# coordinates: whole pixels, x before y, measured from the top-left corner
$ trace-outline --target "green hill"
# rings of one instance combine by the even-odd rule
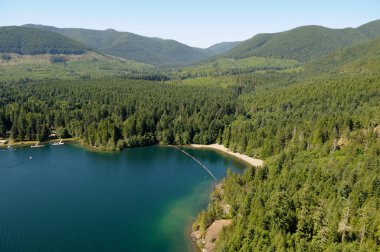
[[[356,28],[336,29],[332,29],[319,26],[305,26],[296,28],[288,31],[271,34],[259,34],[250,39],[243,42],[239,45],[226,53],[226,57],[243,58],[254,56],[269,57],[293,59],[300,61],[305,62],[337,50],[341,48],[367,41],[380,35],[380,21],[375,21]]]
[[[380,36],[380,20],[376,20],[363,25],[357,28],[358,30],[367,36],[373,39]]]
[[[211,51],[206,49],[194,48],[183,44],[173,40],[166,40],[158,38],[150,38],[127,32],[120,32],[110,29],[102,31],[100,30],[95,30],[72,28],[59,28],[47,26],[35,25],[25,25],[28,27],[32,27],[57,32],[94,48],[101,52],[112,55],[149,64],[160,65],[182,65],[194,63],[209,58],[215,54]]]
[[[369,41],[374,38],[380,36],[380,19],[363,25],[357,28],[336,29],[332,29],[319,26],[305,26],[278,33],[268,34],[259,34],[248,40],[241,42],[225,42],[214,45],[206,49],[195,48],[183,44],[173,40],[166,40],[158,38],[150,38],[127,32],[120,32],[110,29],[104,31],[74,28],[59,28],[48,26],[28,24],[24,26],[57,33],[64,35],[87,46],[95,49],[100,52],[136,61],[159,66],[187,65],[206,60],[216,56],[222,55],[228,58],[232,58],[239,59],[253,56],[296,60],[302,62],[307,62],[342,48]]]
[[[323,57],[318,59],[311,62],[304,67],[311,72],[317,72],[360,73],[377,73],[380,68],[380,38],[378,38],[373,41],[368,42],[347,48],[342,49]]]
[[[217,55],[220,54],[222,54],[234,48],[240,44],[242,42],[238,41],[235,41],[237,42],[224,42],[218,43],[207,48],[207,50],[208,50]]]
[[[27,54],[31,55],[38,54],[82,54],[88,50],[88,47],[79,42],[56,33],[48,31],[24,27],[8,26],[10,27],[0,27],[0,53],[8,53]]]

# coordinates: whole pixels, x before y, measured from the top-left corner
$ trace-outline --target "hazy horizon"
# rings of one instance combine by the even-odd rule
[[[169,1],[142,1],[138,2],[132,1],[111,0],[106,2],[85,0],[80,2],[69,0],[62,2],[51,2],[42,0],[30,2],[23,0],[2,0],[0,4],[2,11],[2,18],[0,22],[0,26],[34,24],[53,26],[61,28],[82,28],[98,30],[114,29],[118,31],[135,33],[144,36],[175,40],[190,46],[205,48],[220,42],[239,41],[246,40],[259,33],[269,33],[285,31],[299,26],[312,25],[317,25],[334,28],[356,27],[380,18],[377,12],[380,7],[380,2],[372,0],[358,1],[319,1],[315,3],[309,3],[297,0],[288,2],[274,1],[264,3],[256,1],[246,1],[238,0],[233,3],[228,1],[220,1],[216,3],[204,2],[197,0],[185,3]]]

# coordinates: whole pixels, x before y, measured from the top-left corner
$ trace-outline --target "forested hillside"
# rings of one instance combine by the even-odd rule
[[[281,58],[292,59],[304,62],[311,60],[345,47],[368,41],[380,35],[380,21],[374,21],[355,29],[351,28],[341,29],[331,29],[319,26],[309,26],[299,27],[291,30],[278,33],[268,34],[259,34],[250,39],[245,41],[225,54],[226,57],[241,58],[255,56]]]
[[[251,168],[242,176],[230,174],[223,183],[223,191],[217,190],[207,211],[200,214],[194,228],[203,231],[215,220],[223,218],[232,218],[233,224],[224,231],[217,243],[218,251],[373,251],[380,245],[379,185],[380,159],[380,131],[379,127],[380,113],[379,99],[380,95],[380,77],[349,76],[334,78],[326,76],[319,79],[281,88],[264,96],[264,92],[246,96],[242,105],[249,116],[233,122],[223,140],[230,148],[255,154],[255,149],[260,151],[260,157],[267,157],[265,166],[258,169]],[[225,212],[226,205],[230,210]]]
[[[370,22],[361,26],[357,28],[359,31],[372,39],[376,38],[380,36],[380,20],[376,20],[371,22]]]
[[[205,49],[196,48],[185,45],[173,40],[166,40],[158,38],[150,38],[127,32],[119,32],[112,29],[104,30],[94,30],[74,28],[59,28],[48,26],[28,24],[22,27],[12,27],[17,30],[16,34],[6,36],[7,40],[3,40],[2,52],[12,52],[33,54],[50,52],[55,53],[79,53],[73,49],[79,46],[82,50],[84,45],[103,53],[162,67],[187,65],[221,56],[227,58],[240,59],[255,56],[270,58],[287,59],[306,62],[342,48],[369,41],[380,36],[380,21],[374,21],[356,28],[333,29],[317,26],[305,26],[278,33],[268,34],[259,34],[243,42],[226,42],[217,44]],[[37,29],[41,33],[37,36],[43,41],[35,40],[36,35],[31,35],[31,31],[36,32]],[[66,36],[60,38],[57,33]],[[57,44],[57,40],[61,41],[61,44]],[[35,30],[22,30],[32,28]],[[50,47],[57,48],[53,51]],[[49,36],[53,32],[55,36]]]
[[[251,73],[259,72],[264,73],[262,72],[289,71],[287,72],[302,71],[302,63],[294,60],[284,59],[268,58],[252,56],[247,58],[241,59],[235,59],[223,58],[223,57],[212,60],[205,61],[194,65],[184,67],[177,70],[177,69],[171,72],[173,76],[178,76],[181,78],[190,78],[204,76],[211,76],[215,77],[220,76],[233,76]]]
[[[360,53],[349,58],[343,57],[339,67],[345,68],[354,62],[363,62],[362,71],[328,74],[321,72],[316,75],[306,73],[294,78],[277,80],[276,85],[241,96],[237,103],[237,108],[243,115],[225,128],[221,142],[232,149],[261,157],[266,159],[265,166],[258,168],[250,168],[242,176],[230,174],[215,191],[208,209],[200,214],[193,226],[194,230],[199,230],[203,236],[206,230],[216,219],[232,219],[232,224],[223,230],[216,244],[216,251],[376,251],[380,245],[380,213],[379,209],[380,175],[380,76],[377,71],[368,76],[366,69],[372,69],[365,61],[368,55],[366,49],[371,49],[370,53],[379,54],[378,41],[346,50]],[[322,62],[329,62],[336,57],[331,54],[330,59],[326,58]],[[374,63],[379,64],[379,57]]]
[[[0,27],[0,53],[36,54],[83,54],[89,47],[71,39],[56,33],[32,28],[11,26],[9,27]]]
[[[358,73],[377,74],[380,67],[380,63],[379,59],[380,53],[380,37],[371,42],[365,43],[355,46],[339,50],[329,55],[320,58],[316,60],[311,62],[304,67],[309,72],[319,73],[321,71],[333,73]]]
[[[127,32],[120,32],[110,29],[102,31],[100,30],[95,30],[71,28],[59,28],[47,26],[31,25],[26,26],[56,32],[97,49],[101,52],[112,55],[149,64],[164,66],[173,65],[181,65],[193,63],[206,59],[215,54],[212,51],[195,48],[188,46],[173,40],[166,40],[158,38],[150,38]]]

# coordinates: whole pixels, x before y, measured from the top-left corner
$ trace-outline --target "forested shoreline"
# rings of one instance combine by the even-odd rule
[[[196,143],[201,144],[222,143],[231,150],[257,157],[265,158],[280,153],[291,143],[296,142],[308,150],[320,146],[337,146],[337,141],[347,136],[350,132],[377,126],[376,110],[379,78],[375,76],[350,76],[317,78],[309,80],[289,74],[280,74],[264,75],[258,74],[228,79],[195,79],[187,81],[171,81],[165,82],[134,80],[120,78],[67,81],[49,81],[24,84],[1,84],[0,105],[0,137],[8,137],[20,141],[30,140],[45,141],[53,131],[60,138],[76,137],[81,139],[87,144],[110,150],[119,150],[126,147],[141,146],[159,143],[168,144],[183,144]],[[345,90],[340,89],[344,84]]]
[[[216,219],[232,219],[232,224],[223,230],[216,244],[216,251],[374,251],[380,244],[379,200],[380,162],[380,137],[379,116],[380,79],[376,76],[352,75],[338,76],[334,75],[321,77],[284,87],[280,87],[264,96],[259,91],[253,100],[251,95],[243,95],[238,102],[252,113],[251,119],[240,117],[224,130],[229,134],[224,139],[224,144],[234,150],[251,154],[260,153],[260,157],[265,158],[265,165],[260,168],[249,168],[244,175],[229,174],[212,195],[212,201],[207,210],[200,213],[192,228],[204,236],[207,229]]]
[[[224,125],[232,119],[236,97],[232,89],[208,86],[184,85],[177,86],[172,83],[127,80],[120,78],[68,82],[60,81],[41,83],[13,85],[2,84],[0,123],[0,136],[6,137],[6,133],[10,134],[10,138],[21,141],[26,140],[32,140],[45,141],[54,130],[60,138],[77,137],[81,139],[87,144],[110,150],[119,150],[125,147],[144,146],[158,143],[169,144],[176,144],[199,143],[206,144],[215,142]]]

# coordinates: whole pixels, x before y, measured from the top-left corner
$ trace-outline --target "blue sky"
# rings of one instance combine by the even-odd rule
[[[322,0],[316,1],[286,0],[232,0],[228,1],[220,0],[194,0],[190,1],[148,0],[67,0],[63,1],[45,0],[0,0],[0,26],[11,25],[20,25],[29,23],[50,25],[60,27],[75,27],[97,29],[104,29],[111,28],[121,31],[127,31],[147,36],[174,39],[191,46],[206,47],[219,42],[228,41],[245,40],[258,33],[282,31],[304,25],[315,24],[334,28],[355,27],[373,20],[380,19],[380,0]]]

